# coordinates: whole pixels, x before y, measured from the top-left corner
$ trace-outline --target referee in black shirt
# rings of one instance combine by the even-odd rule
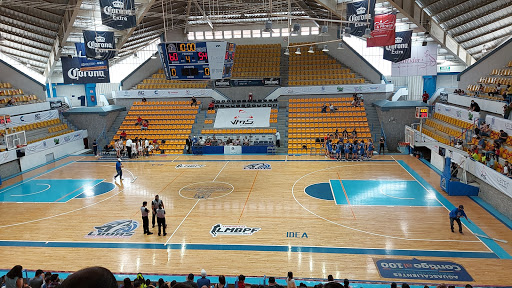
[[[147,201],[144,201],[141,208],[141,213],[142,217],[144,234],[150,235],[153,234],[153,233],[149,231],[149,219],[148,217],[149,211],[146,206],[147,206]]]

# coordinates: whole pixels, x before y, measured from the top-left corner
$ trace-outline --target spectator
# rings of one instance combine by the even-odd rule
[[[186,283],[185,281],[184,284],[186,284],[191,287],[194,288],[198,288],[198,285],[192,280],[194,280],[194,276],[191,272],[187,277]]]
[[[454,148],[461,149],[463,149],[463,144],[462,146],[463,142],[460,140],[458,140],[456,144],[455,143]]]
[[[127,139],[125,144],[127,152],[128,155],[127,155],[130,159],[132,156],[132,145],[133,143],[131,139]]]
[[[494,154],[491,153],[487,159],[486,163],[485,163],[487,167],[494,169],[495,169],[494,167],[495,165]]]
[[[329,106],[330,112],[333,113],[337,110],[337,107],[336,109],[334,105],[332,102]]]
[[[215,110],[215,105],[213,100],[209,103],[208,110]]]
[[[120,139],[125,140],[126,140],[127,134],[125,130],[123,130],[120,135]]]
[[[143,103],[147,102],[147,99],[144,97],[142,97],[142,101]]]
[[[23,283],[23,277],[22,273],[23,269],[21,265],[16,265],[6,274],[4,279],[6,288],[16,288],[29,287],[29,286]]]
[[[348,138],[348,130],[347,132],[346,127],[342,132],[342,137],[344,138]]]
[[[269,277],[269,280],[267,288],[268,287],[280,287],[280,285],[278,285],[275,281],[275,277]]]
[[[36,269],[35,275],[28,283],[29,286],[33,288],[41,288],[42,284],[43,286],[44,278],[44,274],[43,270],[39,269],[37,271]]]
[[[137,120],[135,124],[137,126],[138,125],[142,125],[143,118],[142,120],[141,116],[138,116]]]
[[[149,139],[148,141],[146,137],[144,140],[144,151],[146,156],[149,156]]]
[[[495,140],[495,144],[497,142],[501,144],[506,142],[508,137],[508,134],[502,130],[500,130],[499,138]]]
[[[480,137],[481,136],[477,136],[478,143],[477,145],[478,149],[484,149],[485,147],[485,139]]]
[[[321,111],[321,113],[326,113],[327,111],[327,107],[329,107],[325,104],[323,104]]]
[[[46,273],[45,274],[45,278],[42,288],[47,288],[50,282],[51,278],[51,273],[48,275],[46,274],[50,272],[48,272]]]
[[[204,286],[207,286],[205,287],[210,288],[210,280],[207,278],[206,277],[207,275],[205,270],[203,268],[201,271],[201,279],[200,277],[197,281],[197,286],[200,288]]]
[[[191,149],[192,144],[192,140],[190,136],[190,134],[186,140],[186,147],[185,145],[186,152],[187,154],[191,154],[192,150]]]
[[[249,138],[248,140],[247,136],[245,136],[243,142],[243,146],[249,146],[250,145]]]
[[[146,283],[146,288],[155,288],[154,284],[153,286],[150,279],[146,279],[145,285]]]
[[[479,136],[484,136],[489,137],[491,132],[490,126],[489,124],[485,124],[481,126],[481,129],[479,134],[481,135]]]
[[[96,157],[98,154],[97,155],[98,149],[97,141],[98,140],[94,139],[92,147],[93,147],[93,152]]]
[[[144,120],[142,123],[141,130],[148,130],[149,123],[148,120]]]
[[[484,93],[484,86],[481,84],[480,83],[478,89],[475,93],[475,94],[477,97],[480,96],[481,93]]]
[[[508,104],[512,103],[512,87],[511,85],[507,85],[507,88],[504,94],[506,93],[506,100]]]
[[[253,101],[253,93],[251,93],[253,92],[249,93],[248,97],[248,101],[251,102]]]
[[[123,281],[123,286],[122,284],[121,288],[133,288],[133,286],[131,282],[130,278],[125,278]]]
[[[241,275],[238,276],[238,287],[234,287],[237,288],[246,288],[245,280],[245,276],[241,274]]]
[[[333,276],[334,275],[328,275],[327,279],[329,283],[330,282],[335,282]]]
[[[355,127],[351,133],[352,140],[353,139],[357,138],[357,132]]]
[[[505,163],[503,167],[503,170],[502,174],[508,177],[509,176],[511,172],[510,169],[510,165],[508,161],[505,161]]]
[[[204,141],[203,137],[199,137],[198,145],[201,146],[205,146],[205,139]]]
[[[225,276],[221,275],[220,275],[218,279],[218,283],[213,286],[213,288],[223,288],[227,287],[226,285],[226,281]]]
[[[286,281],[287,285],[286,284],[287,288],[296,288],[296,284],[294,279],[293,278],[293,272],[289,271],[291,272],[288,272]]]
[[[488,93],[489,95],[490,96],[495,97],[495,96],[500,94],[501,91],[500,84],[497,84],[497,85],[493,90]]]
[[[422,101],[425,103],[427,103],[430,96],[429,95],[426,91],[425,89],[424,92],[422,96]]]
[[[480,112],[480,108],[478,104],[473,100],[471,100],[470,111],[479,112]]]
[[[158,283],[157,281],[157,286],[155,287],[159,288],[162,288],[165,283],[163,279],[164,278],[159,278]]]
[[[59,275],[57,274],[52,274],[50,278],[50,282],[47,287],[50,288],[55,288],[60,286],[60,282]]]
[[[392,282],[390,286],[390,288],[397,288],[397,283],[393,282]]]
[[[276,146],[279,147],[280,147],[280,141],[281,139],[279,130],[278,132],[277,130],[275,135],[276,137]]]
[[[504,112],[504,119],[509,119],[510,113],[512,110],[512,103],[508,104],[507,104],[503,106]]]
[[[192,96],[191,101],[191,106],[197,106],[198,104],[197,105],[197,101],[195,97],[196,96]]]
[[[197,146],[198,145],[198,141],[197,136],[194,136],[192,140],[192,144],[193,146]]]
[[[349,284],[349,280],[348,279],[344,279],[344,282],[343,287],[345,288],[349,288],[350,287]]]
[[[59,287],[62,288],[116,288],[118,287],[116,279],[109,269],[101,267],[90,267],[78,271],[68,276],[62,283]]]
[[[410,288],[410,286],[406,283],[402,283],[401,287],[404,288]]]

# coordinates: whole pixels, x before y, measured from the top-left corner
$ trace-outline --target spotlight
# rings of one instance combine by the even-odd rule
[[[266,32],[272,32],[272,23],[270,20],[265,23],[265,28],[261,31]]]
[[[289,48],[286,48],[284,54],[285,55],[290,55],[290,53]]]
[[[344,49],[343,44],[344,43],[340,42],[339,41],[337,49],[339,50]]]
[[[365,31],[365,32],[363,36],[363,38],[371,38],[371,30],[370,28],[366,28]]]
[[[292,28],[292,30],[291,34],[294,35],[298,35],[300,32],[300,28],[301,28],[300,24],[296,23],[295,23]]]
[[[301,55],[301,52],[300,47],[296,49],[295,54],[300,55]]]
[[[314,51],[314,47],[312,46],[311,45],[308,51],[308,53],[312,53],[313,55]]]
[[[327,45],[324,45],[322,51],[324,52],[328,52],[329,50]]]
[[[328,33],[328,26],[324,25],[322,26],[321,27],[321,31],[320,29],[321,33],[318,35],[322,36],[326,36],[330,35]]]
[[[351,29],[350,27],[345,27],[344,30],[344,34],[346,37],[350,37]]]

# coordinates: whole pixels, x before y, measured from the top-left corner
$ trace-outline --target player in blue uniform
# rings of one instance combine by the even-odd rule
[[[358,141],[356,140],[354,140],[354,142],[352,146],[352,160],[358,161]]]
[[[365,145],[364,140],[361,140],[360,144],[359,145],[359,154],[361,162],[363,159],[364,161],[364,156],[366,156],[365,153]]]
[[[347,161],[349,160],[350,148],[351,148],[350,146],[350,142],[347,141],[344,146],[345,160]]]
[[[336,146],[336,158],[339,162],[341,159],[341,153],[342,147],[343,145],[341,139]]]
[[[367,146],[367,157],[370,159],[373,155],[374,147],[373,143],[371,139],[370,138]]]

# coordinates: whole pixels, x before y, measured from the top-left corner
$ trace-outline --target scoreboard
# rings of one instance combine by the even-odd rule
[[[428,118],[428,107],[416,107],[415,118]]]
[[[162,62],[167,80],[204,80],[228,78],[231,77],[231,71],[235,54],[235,44],[226,42],[175,42],[171,43],[160,43],[158,47],[160,58]]]

